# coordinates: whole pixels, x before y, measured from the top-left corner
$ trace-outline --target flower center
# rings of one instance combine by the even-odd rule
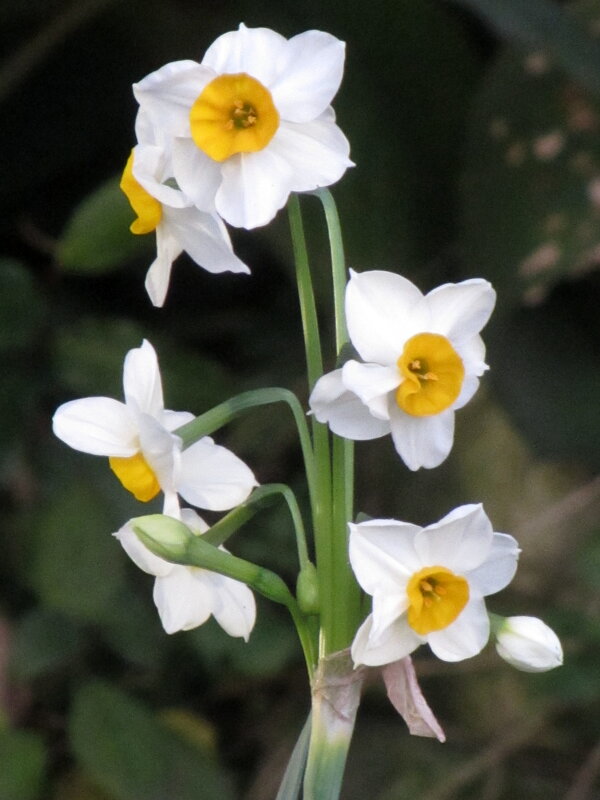
[[[109,457],[110,467],[124,487],[134,495],[136,499],[146,503],[151,500],[162,490],[154,473],[140,452],[131,457]]]
[[[405,343],[404,350],[397,363],[404,379],[396,391],[396,402],[401,409],[414,416],[425,416],[437,414],[449,407],[459,397],[464,377],[464,366],[462,360],[449,341],[442,335],[430,333],[421,333],[412,337]]]
[[[469,587],[466,579],[456,575],[444,567],[433,566],[424,568],[412,576],[408,583],[407,592],[409,600],[408,615],[408,623],[417,634],[422,635],[445,628],[457,618],[469,600]]]
[[[134,155],[132,151],[126,164],[120,183],[120,187],[128,199],[131,206],[138,217],[130,226],[131,232],[135,234],[144,234],[154,231],[162,219],[162,205],[140,185],[133,175],[133,163]]]
[[[269,90],[258,81],[245,73],[219,75],[207,85],[191,107],[190,114],[191,135],[196,145],[212,159],[221,162],[237,153],[257,152],[266,147],[279,127],[279,115],[275,107]]]

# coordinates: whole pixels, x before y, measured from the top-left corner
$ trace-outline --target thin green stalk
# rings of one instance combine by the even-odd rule
[[[327,428],[313,418],[312,423],[316,478],[316,491],[311,500],[318,574],[321,617],[321,653],[331,652],[327,639],[335,624],[333,602],[331,535],[331,470],[329,436]],[[309,391],[323,373],[323,363],[316,306],[303,227],[299,200],[296,195],[291,195],[288,204],[288,210],[305,347],[307,366]]]

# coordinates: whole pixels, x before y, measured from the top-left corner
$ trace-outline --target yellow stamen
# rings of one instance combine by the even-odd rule
[[[198,147],[210,157],[216,161],[222,162],[236,153],[258,152],[268,145],[279,127],[279,115],[275,107],[269,90],[258,81],[245,73],[220,75],[207,85],[191,107],[190,114],[190,122],[192,138]]]
[[[151,500],[162,490],[154,473],[140,452],[131,457],[109,457],[109,463],[111,468],[124,487],[134,495],[136,499],[146,503]]]
[[[396,402],[401,409],[414,416],[425,416],[437,414],[449,407],[459,396],[464,378],[464,364],[448,339],[440,334],[421,333],[412,337],[406,342],[404,350],[397,363],[404,379],[396,391]]]
[[[409,600],[408,615],[408,623],[418,635],[424,635],[445,628],[457,618],[469,600],[469,586],[465,578],[456,575],[446,568],[438,566],[424,568],[412,576],[408,583],[407,592]]]
[[[135,234],[144,234],[154,231],[162,219],[162,204],[149,194],[138,182],[133,175],[133,163],[134,155],[132,151],[126,164],[120,183],[120,187],[128,199],[131,206],[138,217],[130,226],[131,232]]]

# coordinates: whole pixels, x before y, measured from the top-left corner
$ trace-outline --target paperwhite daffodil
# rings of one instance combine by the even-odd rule
[[[396,450],[411,470],[438,466],[451,451],[454,433],[454,411],[465,405],[477,390],[480,377],[486,369],[484,345],[479,333],[489,318],[495,303],[495,292],[487,280],[473,279],[456,284],[445,284],[424,295],[409,281],[398,274],[382,271],[372,271],[359,274],[352,271],[345,298],[347,322],[351,342],[364,362],[349,360],[343,367],[325,375],[317,382],[310,398],[310,406],[318,421],[328,423],[333,432],[348,439],[367,440],[391,433]]]
[[[425,528],[393,520],[371,520],[350,526],[350,562],[359,584],[373,598],[372,611],[357,632],[351,650],[354,663],[377,666],[394,662],[408,655],[421,644],[428,643],[435,655],[446,661],[457,661],[471,657],[480,652],[488,640],[490,624],[483,597],[502,590],[511,580],[516,570],[519,549],[513,536],[493,532],[491,523],[480,505],[466,505],[453,510],[440,521]]]
[[[208,49],[201,64],[190,60],[169,63],[133,86],[141,111],[165,140],[171,142],[174,174],[177,184],[199,209],[210,211],[214,208],[223,219],[235,226],[253,228],[268,223],[286,202],[290,192],[308,191],[335,183],[350,165],[348,142],[335,122],[335,116],[330,104],[341,83],[345,53],[345,44],[325,32],[309,31],[288,40],[268,28],[247,28],[242,23],[238,30],[221,35]]]
[[[515,668],[528,672],[544,672],[559,666],[563,663],[563,654],[560,641],[554,631],[541,620],[537,618],[526,616],[505,617],[496,632],[496,650],[501,657]]]
[[[189,630],[203,624],[212,615],[228,635],[235,637],[242,637],[247,641],[255,622],[256,614],[255,599],[250,589],[243,583],[205,569],[171,563],[155,555],[141,543],[129,522],[114,534],[135,564],[148,574],[155,576],[153,596],[164,630],[170,634],[183,630]],[[191,509],[179,509],[174,507],[170,514],[179,519],[196,535],[200,535],[209,528],[198,514]]]
[[[224,447],[216,445],[210,437],[205,437],[183,451],[180,437],[171,432],[195,418],[190,412],[177,412],[164,409],[162,385],[156,354],[151,344],[145,340],[141,347],[129,351],[124,361],[123,380],[125,403],[106,397],[92,397],[70,401],[60,406],[53,417],[53,429],[56,436],[74,449],[91,454],[109,457],[110,466],[122,484],[140,501],[150,501],[161,491],[165,494],[165,513],[169,513],[172,506],[178,507],[177,493],[192,504],[209,510],[223,510],[232,508],[245,500],[256,483],[251,470],[236,456]]]
[[[184,250],[200,266],[213,273],[227,271],[249,273],[249,269],[234,253],[226,227],[217,214],[201,211],[178,189],[166,183],[172,176],[168,158],[164,149],[155,144],[138,144],[133,150],[127,162],[120,184],[138,218],[132,224],[130,229],[135,234],[156,233],[157,257],[148,270],[145,286],[153,305],[160,307],[164,304],[170,278],[172,263]]]

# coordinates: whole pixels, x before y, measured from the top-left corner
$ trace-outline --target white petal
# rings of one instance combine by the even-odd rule
[[[298,124],[283,122],[269,145],[270,150],[275,153],[288,164],[292,173],[290,180],[290,190],[297,192],[311,191],[324,186],[329,186],[340,179],[348,167],[354,166],[349,157],[349,144],[345,136],[336,125],[321,120],[308,123]]]
[[[372,416],[367,407],[355,394],[347,390],[342,380],[342,370],[338,369],[324,375],[317,381],[309,400],[310,408],[319,422],[327,423],[333,432],[340,436],[354,440],[368,440],[381,437],[390,431],[389,421],[378,419]]]
[[[409,469],[416,470],[422,467],[429,468],[435,467],[442,463],[448,455],[452,447],[454,432],[454,412],[450,409],[433,416],[421,417],[412,416],[402,411],[392,398],[389,404],[391,432],[395,447],[397,451]]]
[[[132,172],[134,177],[143,188],[163,205],[176,208],[182,208],[190,204],[190,200],[179,190],[164,184],[165,180],[172,177],[168,168],[165,150],[158,146],[138,145],[132,149],[134,158]]]
[[[359,524],[349,523],[350,534],[349,541],[349,555],[351,566],[360,585],[367,593],[374,595],[379,592],[386,592],[394,594],[404,594],[407,582],[411,575],[423,566],[413,544],[415,536],[421,529],[417,526],[394,520],[370,520]]]
[[[217,74],[246,72],[268,88],[277,74],[280,59],[284,58],[287,41],[283,36],[267,28],[247,28],[244,24],[240,24],[239,29],[222,35],[208,48],[202,61],[202,65],[209,67]]]
[[[454,510],[440,521],[423,529],[415,538],[415,548],[424,564],[445,566],[460,575],[464,575],[482,564],[489,555],[492,544],[493,532],[492,525],[481,505],[464,505]]]
[[[373,595],[372,610],[372,617],[373,619],[370,637],[370,642],[372,646],[376,646],[381,640],[386,638],[387,629],[406,612],[409,604],[407,592],[397,593],[378,591]]]
[[[139,448],[137,426],[134,418],[125,404],[111,398],[101,397],[91,397],[71,401],[61,405],[53,416],[53,431],[56,436],[68,445],[77,450],[94,455],[124,457],[135,455]]]
[[[192,421],[196,417],[190,412],[178,412],[169,410],[165,410],[159,420],[166,429],[171,432],[175,431],[178,428]]]
[[[375,270],[358,274],[353,272],[346,291],[346,312],[349,334],[352,342],[364,361],[395,366],[403,351],[406,340],[418,332],[427,330],[429,319],[429,312],[421,293],[410,281],[395,273]]]
[[[291,166],[269,146],[258,152],[237,154],[224,161],[221,167],[222,183],[216,194],[215,203],[217,211],[224,220],[235,226],[249,229],[264,225],[271,221],[279,209],[285,205],[293,182],[293,171]]]
[[[194,509],[188,508],[182,508],[179,513],[179,517],[184,524],[193,532],[196,534],[201,534],[207,531],[209,526],[207,524],[197,513]]]
[[[175,435],[166,430],[155,418],[149,415],[140,413],[138,417],[139,437],[143,456],[155,475],[163,492],[176,491],[176,477],[179,472],[181,440]]]
[[[128,555],[137,566],[145,572],[154,576],[166,576],[171,572],[174,566],[173,564],[157,556],[142,544],[133,530],[129,521],[118,531],[114,535],[118,540]]]
[[[157,256],[146,274],[145,287],[152,303],[156,307],[162,307],[165,301],[170,279],[172,263],[178,257],[182,250],[175,238],[167,230],[161,222],[156,229]]]
[[[410,628],[404,616],[388,628],[386,637],[381,639],[375,647],[370,641],[370,635],[372,624],[372,616],[368,616],[357,632],[351,647],[351,655],[355,665],[364,664],[370,666],[379,666],[393,662],[405,657],[415,650],[424,641]]]
[[[276,107],[282,118],[296,122],[305,122],[315,119],[328,107],[339,88],[343,76],[345,53],[345,44],[328,33],[313,30],[294,36],[288,41],[278,61],[278,75],[269,87]]]
[[[196,579],[196,573],[202,571],[187,567],[176,565],[168,576],[156,578],[153,595],[165,631],[170,634],[182,630],[189,630],[202,624],[211,616],[213,596],[211,589],[203,580]]]
[[[195,208],[165,209],[164,215],[164,223],[168,228],[169,232],[178,243],[198,265],[210,272],[217,273],[228,271],[250,273],[249,269],[233,252],[229,236],[221,220],[215,215],[202,212]]]
[[[457,284],[445,284],[433,290],[426,296],[431,312],[432,326],[430,331],[439,333],[454,341],[460,341],[480,332],[489,319],[495,304],[496,294],[490,283],[482,279],[470,279]]]
[[[123,383],[125,399],[128,406],[132,405],[136,410],[156,418],[161,415],[164,407],[163,395],[161,379],[156,352],[148,341],[144,340],[141,347],[130,350],[125,357],[123,372]]]
[[[212,71],[191,60],[184,60],[169,63],[147,76],[141,81],[133,85],[133,92],[144,113],[146,119],[145,124],[155,127],[166,137],[190,135],[189,111],[192,105],[203,90],[207,83],[215,77]]]
[[[463,381],[460,393],[458,397],[451,406],[452,410],[457,410],[465,406],[475,394],[479,386],[479,379],[472,375],[466,375]]]
[[[350,359],[342,369],[342,377],[344,386],[359,397],[361,401],[367,405],[371,413],[379,419],[389,420],[388,399],[388,394],[398,387],[402,379],[397,366],[386,366],[370,363],[364,364]]]
[[[210,578],[214,594],[213,601],[213,614],[216,620],[229,636],[242,637],[247,642],[256,620],[256,605],[253,593],[245,584],[215,573],[211,573]]]
[[[227,449],[217,445],[209,437],[205,437],[183,451],[181,459],[181,469],[177,489],[181,496],[193,505],[210,510],[224,510],[232,508],[244,501],[257,483],[251,470],[240,459]]]
[[[477,334],[459,342],[454,341],[453,345],[462,359],[466,374],[470,375],[480,376],[490,368],[485,362],[486,347],[481,337]]]
[[[452,662],[462,660],[476,655],[484,648],[489,636],[489,620],[484,601],[480,598],[475,597],[470,600],[457,619],[445,628],[428,634],[426,638],[434,654],[440,659]]]
[[[208,213],[214,212],[215,206],[215,196],[221,182],[221,166],[199,149],[191,138],[181,137],[174,139],[172,147],[172,161],[173,173],[179,187],[197,208]]]
[[[510,535],[499,533],[494,533],[489,553],[484,563],[468,574],[469,584],[475,586],[481,595],[486,596],[498,592],[510,583],[516,571],[518,558],[520,551],[516,540]]]

